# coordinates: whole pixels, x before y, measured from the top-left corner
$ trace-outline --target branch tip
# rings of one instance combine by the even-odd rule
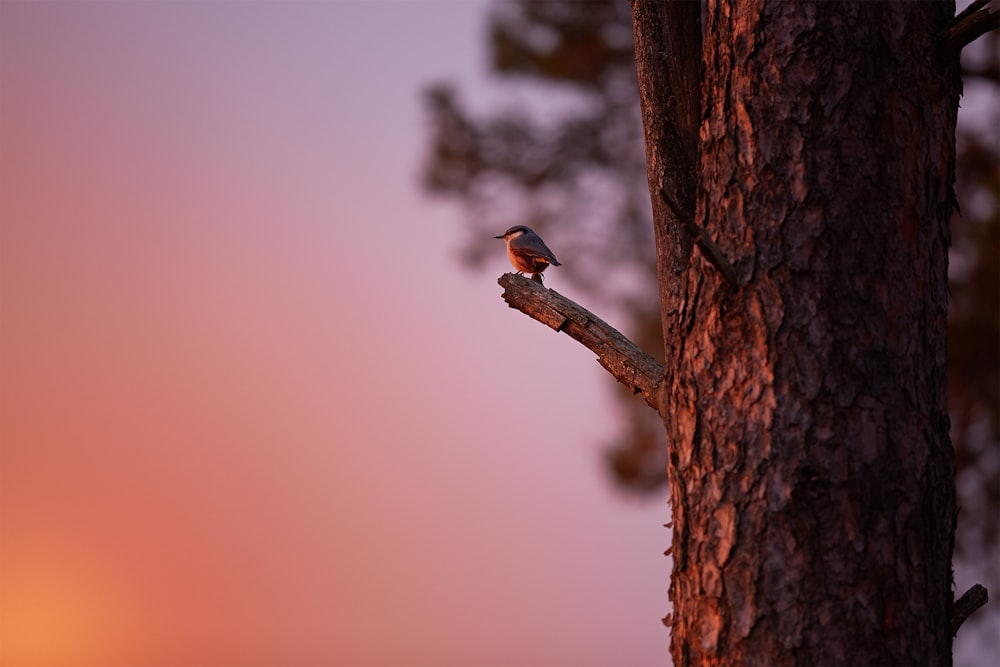
[[[952,636],[956,635],[958,630],[971,614],[986,604],[988,600],[988,592],[986,588],[979,584],[975,584],[953,603],[951,614],[951,626]]]

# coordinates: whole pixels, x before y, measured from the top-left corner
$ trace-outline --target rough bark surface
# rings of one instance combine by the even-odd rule
[[[950,665],[951,556],[955,513],[953,460],[945,406],[946,278],[958,80],[934,40],[955,12],[951,3],[798,3],[708,0],[705,38],[698,218],[744,274],[739,289],[697,263],[685,264],[674,294],[662,296],[675,310],[668,330],[664,416],[671,448],[669,474],[673,519],[672,654],[675,665]],[[644,56],[637,41],[640,84]]]
[[[666,359],[677,351],[671,348],[680,338],[678,314],[682,298],[683,276],[689,264],[692,250],[692,239],[681,220],[659,194],[662,188],[684,210],[693,211],[695,206],[701,64],[701,45],[700,4],[696,2],[663,2],[659,0],[633,0],[632,6],[638,85],[643,116],[648,180],[651,198]]]

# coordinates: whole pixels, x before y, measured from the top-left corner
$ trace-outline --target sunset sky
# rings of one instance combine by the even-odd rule
[[[668,520],[666,497],[640,502],[615,491],[602,466],[602,448],[616,431],[610,379],[585,349],[505,306],[496,278],[509,267],[499,240],[494,264],[482,272],[463,269],[457,257],[464,230],[458,209],[423,195],[418,178],[429,131],[420,93],[432,82],[456,82],[472,107],[485,108],[502,98],[489,79],[484,39],[486,2],[172,2],[166,3],[0,2],[0,661],[5,667],[554,666],[667,666]],[[546,284],[586,303],[551,269]]]
[[[495,279],[508,268],[499,240],[495,265],[479,273],[462,268],[456,256],[464,232],[458,209],[423,197],[417,178],[429,132],[420,92],[436,80],[457,82],[481,104],[489,102],[482,2],[314,3],[3,3],[0,7],[0,200],[2,204],[0,547],[0,663],[14,665],[553,665],[666,664],[669,561],[666,501],[636,503],[615,492],[601,467],[602,444],[615,432],[608,382],[590,352],[506,307]]]

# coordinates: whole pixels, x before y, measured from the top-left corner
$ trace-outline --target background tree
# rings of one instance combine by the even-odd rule
[[[702,166],[704,196],[698,217],[742,263],[744,279],[753,285],[753,276],[771,272],[783,264],[787,275],[773,281],[775,285],[797,284],[785,294],[778,288],[777,302],[794,304],[803,285],[813,279],[812,296],[819,292],[823,310],[800,316],[800,328],[808,324],[831,332],[844,315],[851,316],[842,290],[855,295],[854,323],[883,322],[893,334],[911,342],[924,335],[921,345],[938,338],[943,340],[943,316],[923,315],[906,324],[885,320],[886,307],[898,308],[897,286],[913,281],[891,272],[908,270],[901,261],[883,269],[887,249],[898,250],[900,230],[906,231],[923,213],[941,219],[943,209],[901,213],[895,204],[846,178],[859,163],[851,161],[866,155],[872,178],[905,177],[909,159],[937,160],[937,176],[946,171],[933,193],[920,192],[924,206],[950,186],[948,156],[931,155],[926,146],[947,136],[947,125],[953,118],[959,80],[948,80],[941,71],[944,61],[934,42],[952,14],[945,5],[927,6],[920,11],[879,6],[866,9],[853,5],[820,12],[813,5],[804,19],[743,5],[728,14],[711,2],[708,9],[706,61],[717,69],[709,68],[707,99],[731,105],[701,112],[709,118],[710,138],[701,144],[704,155],[717,144],[720,157],[709,159]],[[476,215],[470,216],[483,228],[478,235],[524,221],[540,229],[561,254],[575,258],[568,278],[605,300],[628,304],[635,339],[647,350],[659,350],[651,290],[655,285],[655,255],[652,251],[647,196],[639,174],[644,173],[641,146],[637,141],[639,123],[627,5],[562,2],[503,4],[494,14],[492,36],[496,68],[503,73],[546,77],[578,91],[580,102],[554,120],[538,120],[523,112],[510,111],[489,119],[471,121],[448,89],[438,87],[430,95],[437,129],[433,156],[427,172],[429,185],[436,191],[460,196]],[[818,358],[814,347],[792,339],[780,339],[767,322],[766,299],[760,296],[763,324],[747,317],[748,302],[727,294],[714,274],[700,262],[681,257],[679,266],[688,268],[675,273],[677,306],[667,319],[667,346],[676,349],[684,342],[668,329],[682,320],[687,334],[714,319],[715,330],[705,330],[715,357],[706,362],[704,348],[697,346],[680,368],[668,365],[677,378],[675,390],[667,393],[675,403],[667,413],[675,456],[683,456],[686,442],[688,461],[672,460],[674,512],[685,511],[692,492],[684,487],[695,469],[704,488],[695,491],[716,504],[708,524],[700,528],[713,532],[732,530],[735,543],[768,529],[762,516],[743,519],[754,514],[752,508],[729,509],[714,496],[724,497],[728,486],[718,487],[719,480],[748,462],[740,457],[761,456],[746,483],[768,477],[781,480],[783,473],[760,471],[769,461],[744,425],[745,432],[726,433],[726,416],[712,429],[709,401],[733,392],[734,377],[714,378],[723,385],[696,386],[706,367],[740,368],[749,393],[773,383],[775,375],[800,385],[783,391],[822,403],[824,380],[822,370],[847,368],[850,354],[843,352],[858,343],[854,329],[826,341],[826,357]],[[951,347],[952,391],[948,401],[954,418],[960,464],[975,460],[974,470],[981,470],[990,460],[983,442],[996,441],[997,428],[996,204],[995,191],[990,205],[965,206],[965,217],[955,219],[956,249],[962,271],[953,272],[952,286],[956,294],[950,324],[953,338],[970,343]],[[904,436],[906,430],[900,416],[886,417],[887,408],[874,420],[878,444],[896,448],[896,467],[886,458],[886,471],[863,470],[871,464],[833,446],[824,454],[815,442],[824,407],[798,404],[793,411],[783,399],[782,415],[788,448],[803,439],[813,439],[787,471],[786,490],[814,516],[823,516],[823,509],[841,493],[839,500],[851,504],[858,496],[873,500],[888,498],[879,484],[895,477],[922,478],[921,487],[909,489],[920,508],[899,520],[904,524],[920,523],[922,512],[940,515],[948,508],[948,489],[927,490],[928,469],[914,469],[912,461],[927,458],[899,448],[916,446]],[[657,473],[643,474],[643,470],[663,471],[663,433],[639,418],[628,421],[633,428],[632,447],[620,449],[612,459],[623,480],[647,489],[663,477]],[[752,569],[744,564],[734,569],[732,560],[740,557],[723,538],[727,553],[720,557],[719,536],[704,535],[700,545],[716,543],[715,573],[704,569],[712,560],[699,553],[693,558],[675,556],[675,590],[686,585],[697,589],[713,579],[731,595],[741,587],[731,578]],[[919,137],[925,128],[922,124],[942,123],[936,139],[927,139],[919,151],[909,132],[901,132],[900,98],[878,106],[877,95],[865,100],[863,90],[899,90],[899,76],[927,76],[926,80],[912,82],[938,110],[928,119],[908,120]],[[712,618],[728,631],[715,633],[714,642],[724,641],[734,626],[751,621],[724,617],[736,608],[747,610],[747,600],[728,600],[722,607],[685,615],[689,626],[674,627],[675,636],[685,633],[712,637],[712,626],[690,626]],[[853,361],[860,376],[880,375],[894,380],[907,367],[912,374],[913,360],[885,358],[892,346],[879,348],[884,340],[861,350],[865,362]],[[926,272],[944,271],[947,225],[941,224],[936,236],[922,237],[908,250],[913,260],[930,258],[931,267],[923,266],[920,280],[927,280]],[[919,414],[938,414],[936,424],[921,433],[942,430],[942,410],[934,402],[944,383],[939,371],[932,368],[907,383],[930,395],[908,398],[925,402]],[[872,419],[870,407],[845,412],[847,420],[838,419],[829,437],[836,441],[864,441]],[[768,221],[799,217],[791,228],[808,229],[809,218],[802,207],[810,201],[816,211],[841,225],[825,224],[801,238],[785,238],[783,230],[768,229]],[[993,169],[993,179],[984,182],[996,184],[996,156],[969,139],[960,144],[988,170]],[[817,526],[800,526],[801,532],[817,539],[806,556],[821,562],[827,549],[823,539],[840,539],[817,531]],[[711,94],[713,73],[719,79],[736,80],[753,87],[728,96]],[[781,47],[756,37],[771,34],[786,21],[798,41]],[[757,349],[790,348],[792,353],[773,359],[756,359],[739,356],[755,346],[744,343],[758,343]],[[947,647],[891,646],[885,641],[885,657],[916,650],[922,655],[941,655]],[[773,620],[787,637],[806,632],[809,621],[785,617]],[[844,140],[871,138],[873,128],[881,148],[855,143],[858,154],[844,155],[838,148]],[[867,47],[878,41],[887,51],[878,55],[873,48],[856,48],[860,62],[837,61],[843,50],[860,44]],[[942,618],[939,610],[924,616],[924,625],[916,623],[915,633],[942,642],[940,629],[928,629],[929,618]],[[889,615],[887,608],[871,607],[871,596],[858,589],[859,598],[867,598],[855,617]],[[924,564],[925,589],[942,588],[942,569]],[[737,71],[751,54],[754,44],[760,57],[776,58],[777,67],[758,69],[768,60],[758,60],[745,71]],[[872,643],[880,640],[881,623],[862,623],[850,631],[860,638],[869,629]],[[667,183],[682,202],[693,203],[694,190],[667,178]],[[839,574],[847,582],[865,581],[865,573],[842,562]],[[783,123],[761,122],[776,103],[785,105]],[[939,454],[935,470],[944,469],[944,444],[932,437],[925,443]],[[905,68],[893,48],[904,49],[922,66]],[[774,572],[769,580],[780,592],[802,592],[802,582],[774,584]],[[669,423],[692,411],[689,406],[697,406],[698,424]],[[467,256],[473,262],[481,259],[484,246],[473,241]],[[903,525],[895,537],[918,537],[918,526]],[[759,172],[761,163],[784,169],[802,169],[784,174]],[[653,202],[662,226],[669,216],[654,194]],[[873,293],[871,286],[880,282],[893,288],[892,295]],[[690,244],[680,235],[671,248],[687,254]],[[786,153],[797,146],[810,146],[811,158]],[[826,251],[828,266],[816,267],[809,262]],[[845,468],[851,472],[852,488],[846,488],[839,478]],[[864,310],[869,301],[880,303],[882,315]],[[721,604],[709,593],[701,597],[708,607]],[[740,443],[743,451],[725,453],[725,444]],[[794,18],[811,21],[809,31],[794,25]],[[822,136],[831,126],[843,131],[835,138]],[[829,408],[841,417],[843,396]],[[979,483],[979,497],[998,491]],[[679,658],[677,646],[694,646],[697,642],[675,641],[675,660]],[[697,459],[707,455],[704,450],[713,451],[722,461]],[[882,228],[888,219],[902,224],[888,231]],[[733,313],[724,321],[718,315],[723,306]],[[728,516],[740,516],[740,527],[726,522]],[[763,17],[772,22],[766,29],[754,23]],[[848,260],[839,262],[837,256],[852,247]],[[910,294],[903,297],[917,304],[923,296]],[[625,274],[621,280],[606,280],[609,273]],[[780,430],[772,425],[765,430],[769,438]],[[689,11],[685,21],[697,21],[698,13]],[[941,547],[940,536],[923,536],[929,540]],[[757,162],[749,166],[739,161],[757,156]],[[799,85],[790,91],[785,87],[788,78]],[[830,87],[837,80],[846,89],[840,92]],[[684,545],[687,537],[675,535],[675,544]],[[841,114],[832,121],[818,112]],[[783,135],[791,125],[799,136]],[[778,91],[775,71],[784,76]],[[840,180],[829,178],[844,166]],[[698,439],[684,428],[700,429]],[[842,31],[848,23],[862,31]],[[892,382],[882,389],[886,395],[892,394]],[[853,86],[859,75],[868,85]],[[961,171],[964,184],[975,181]],[[918,236],[927,232],[920,226],[912,232]],[[881,582],[867,580],[876,592]],[[893,609],[898,621],[904,617],[903,611]],[[979,479],[997,479],[987,471]],[[982,513],[980,525],[991,525]],[[885,337],[886,330],[867,333]],[[724,355],[734,355],[728,363],[721,361]],[[902,308],[909,315],[918,306]],[[669,72],[659,72],[660,79],[669,78]],[[846,197],[845,182],[854,193]],[[808,352],[794,353],[797,344]],[[832,519],[843,519],[843,514],[833,513]],[[827,460],[843,454],[846,460]],[[863,393],[855,386],[854,399]],[[859,231],[871,234],[859,240]],[[631,401],[643,413],[641,402]],[[885,151],[873,158],[872,150]],[[943,593],[935,592],[939,605]],[[989,78],[989,67],[980,68]],[[668,120],[677,128],[677,117]],[[772,181],[761,185],[764,175]],[[876,563],[867,558],[866,568]],[[890,433],[880,432],[891,424]],[[983,534],[995,542],[995,535]]]
[[[574,262],[560,267],[560,280],[566,280],[626,321],[630,338],[662,361],[662,339],[641,120],[639,112],[630,11],[627,2],[498,2],[490,13],[488,35],[492,67],[506,85],[522,93],[514,102],[483,116],[470,114],[450,87],[438,84],[427,92],[434,131],[424,178],[428,191],[453,198],[466,208],[468,231],[462,259],[471,266],[480,266],[485,258],[498,252],[490,237],[515,224],[527,224]],[[623,389],[618,394],[624,430],[608,453],[609,465],[625,489],[647,492],[661,489],[666,481],[666,453],[660,420]],[[557,96],[563,104],[549,101]]]

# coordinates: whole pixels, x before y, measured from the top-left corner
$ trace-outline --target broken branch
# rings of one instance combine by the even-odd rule
[[[598,362],[633,393],[641,395],[649,406],[658,411],[658,389],[663,376],[663,367],[658,362],[625,336],[586,309],[556,292],[515,273],[506,273],[497,280],[504,289],[503,298],[510,306],[547,325],[554,330],[564,332],[598,355]]]
[[[954,18],[941,33],[941,42],[946,53],[958,55],[964,47],[985,33],[1000,27],[1000,14],[994,13],[989,6],[989,0],[976,0]]]
[[[682,223],[687,233],[692,236],[696,244],[708,261],[717,268],[730,285],[738,285],[736,270],[729,261],[720,247],[715,243],[704,229],[697,224],[693,217],[681,208],[661,186],[659,193],[675,215]]]
[[[988,600],[988,592],[986,588],[979,584],[975,584],[959,598],[953,604],[951,615],[951,626],[952,636],[956,635],[959,628],[969,616],[978,609],[986,604]]]

